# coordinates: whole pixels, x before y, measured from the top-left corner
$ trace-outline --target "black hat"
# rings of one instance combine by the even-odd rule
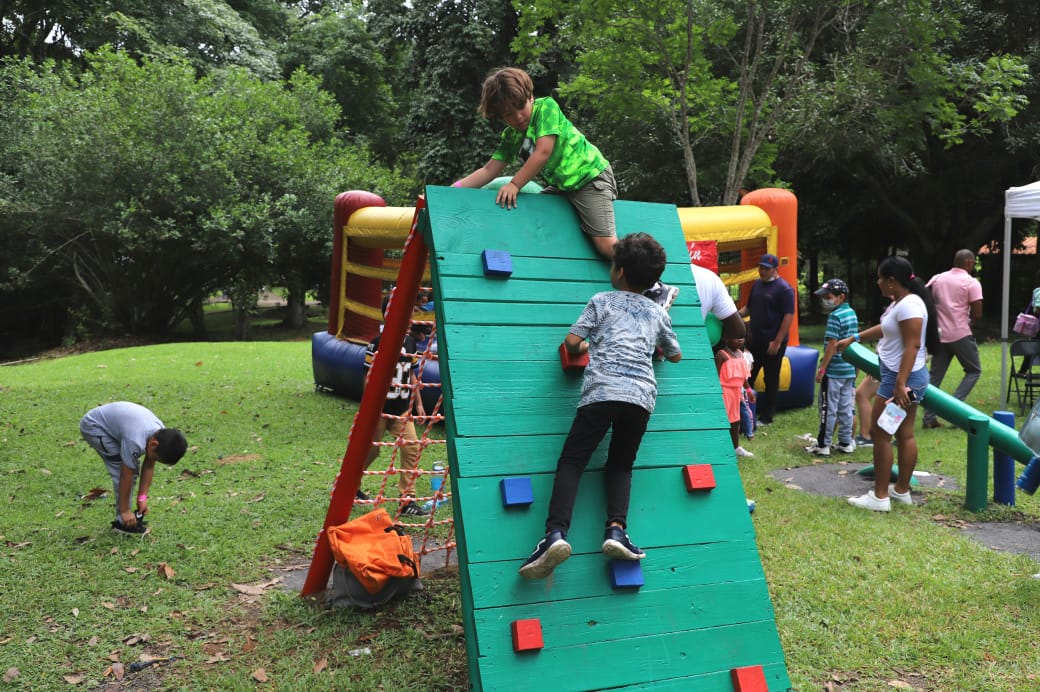
[[[835,295],[849,295],[849,289],[847,285],[843,280],[837,278],[833,278],[824,282],[819,289],[814,294],[818,296]]]

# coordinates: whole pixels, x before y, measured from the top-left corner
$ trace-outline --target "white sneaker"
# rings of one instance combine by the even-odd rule
[[[831,454],[829,446],[819,446],[815,443],[804,447],[804,451],[815,456],[826,457],[830,457]]]
[[[854,506],[879,512],[890,512],[890,498],[878,499],[872,490],[861,496],[848,498],[848,503]]]
[[[897,503],[907,505],[913,505],[913,501],[909,490],[905,493],[898,493],[895,489],[894,484],[889,484],[889,493],[891,500]]]
[[[737,446],[734,451],[737,457],[753,458],[754,454],[741,446]]]
[[[845,445],[840,444],[836,445],[837,451],[847,454],[851,454],[855,452],[857,448],[855,442],[850,442],[849,444]]]

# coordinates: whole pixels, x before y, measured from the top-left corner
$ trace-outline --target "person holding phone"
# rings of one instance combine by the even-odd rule
[[[880,512],[890,511],[892,501],[902,504],[913,504],[910,492],[910,480],[919,455],[914,430],[918,402],[922,399],[930,380],[926,362],[926,352],[933,352],[939,343],[934,304],[923,281],[916,276],[909,261],[902,257],[892,256],[882,261],[877,270],[879,291],[893,300],[882,316],[880,324],[839,341],[837,347],[840,353],[852,342],[879,340],[877,347],[880,373],[880,381],[871,412],[875,488],[863,495],[849,498],[848,502],[853,506]],[[894,432],[899,462],[898,479],[890,485],[893,462],[892,436],[881,427],[879,420],[889,403],[893,403],[907,413]]]

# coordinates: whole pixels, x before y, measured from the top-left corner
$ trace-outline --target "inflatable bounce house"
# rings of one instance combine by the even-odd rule
[[[316,387],[360,400],[365,375],[364,358],[366,344],[379,332],[384,285],[397,281],[401,254],[415,211],[413,207],[387,207],[381,197],[365,191],[351,191],[340,194],[335,201],[333,247],[327,332],[316,332],[312,338],[312,364]],[[779,274],[797,291],[797,198],[787,190],[763,189],[750,192],[736,206],[677,208],[678,216],[691,260],[718,273],[727,286],[740,286],[739,306],[745,302],[752,282],[758,278],[757,263],[763,253],[776,254],[780,259]],[[789,332],[789,345],[783,362],[777,404],[779,410],[813,405],[817,349],[800,346],[797,312]],[[420,324],[434,324],[434,312],[420,309],[429,304],[423,300],[414,311],[413,320]],[[422,372],[426,384],[440,383],[438,362],[432,360]],[[440,391],[435,386],[423,389],[424,405],[431,411]],[[760,392],[764,389],[761,372],[754,385]],[[424,284],[430,280],[428,267],[423,276]]]

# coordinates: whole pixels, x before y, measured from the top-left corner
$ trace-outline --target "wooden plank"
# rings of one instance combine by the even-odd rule
[[[567,432],[570,428],[577,400],[542,399],[538,400],[491,401],[477,402],[457,398],[451,402],[450,408],[458,435],[507,437],[517,435],[557,434]],[[712,393],[692,394],[658,395],[656,407],[648,422],[647,431],[714,429],[728,427],[719,395]]]
[[[641,683],[629,686],[611,688],[613,692],[644,692],[650,690],[657,692],[733,692],[733,684],[728,670],[721,670],[710,673],[662,680],[658,679],[647,683]],[[769,691],[783,692],[792,690],[784,662],[762,665]]]
[[[482,300],[486,296],[444,301],[445,322],[456,326],[479,325],[496,329],[501,326],[551,326],[558,330],[557,341],[561,340],[580,315],[591,296],[602,289],[597,285],[594,290],[581,291],[574,294],[576,299],[571,302],[563,302],[564,296],[557,296],[557,302],[534,301],[489,303]],[[673,329],[677,330],[683,327],[701,327],[703,323],[699,307],[685,304],[680,300],[672,308],[669,313]],[[548,296],[553,289],[545,289],[544,293]],[[474,279],[466,281],[479,281]]]
[[[520,577],[517,572],[519,563],[511,561],[469,563],[474,607],[480,609],[516,605],[533,604],[605,596],[615,593],[606,576],[606,558],[600,553],[572,555],[564,564],[567,569],[554,574],[551,580],[531,580]],[[662,547],[649,552],[641,564],[646,583],[640,592],[661,591],[690,586],[712,584],[743,580],[762,580],[764,575],[753,537],[723,542],[686,544]]]
[[[577,645],[557,647],[550,632],[546,638],[546,647],[532,655],[493,656],[481,657],[479,663],[484,690],[528,689],[541,680],[555,691],[594,690],[651,682],[655,680],[702,674],[728,672],[730,668],[783,662],[783,653],[772,620],[762,620],[702,630],[696,630],[604,642],[586,646]]]
[[[452,369],[465,376],[467,386],[452,394],[455,398],[474,397],[485,399],[548,398],[577,396],[582,385],[582,372],[565,372],[558,361],[514,361],[502,362],[490,360],[452,362]],[[713,366],[705,367],[705,358],[688,358],[684,352],[683,360],[678,363],[655,363],[655,376],[660,391],[717,392],[721,408],[721,387]],[[442,367],[442,380],[446,369]]]
[[[426,194],[432,227],[436,229],[430,245],[434,253],[449,252],[479,255],[485,249],[503,250],[515,255],[560,258],[594,258],[591,246],[579,228],[576,213],[565,197],[553,195],[521,195],[517,209],[503,210],[494,203],[495,191],[426,186]],[[650,233],[662,244],[671,262],[677,264],[688,263],[688,255],[677,210],[674,206],[617,200],[614,204],[616,225],[620,236],[639,231]]]
[[[637,590],[620,590],[598,596],[552,601],[551,606],[513,605],[496,608],[479,608],[475,613],[480,656],[500,656],[513,653],[509,628],[503,625],[518,619],[537,617],[541,622],[543,633],[554,647],[585,646],[615,640],[714,628],[739,623],[756,622],[772,616],[772,606],[763,580],[744,580],[706,584],[690,585],[664,590],[655,590],[644,587]],[[604,567],[596,580],[610,582]]]
[[[454,361],[484,361],[490,358],[502,362],[542,360],[559,363],[557,348],[567,333],[565,328],[562,332],[559,327],[524,326],[502,326],[489,329],[482,326],[442,324],[438,332],[440,344],[439,354],[443,357],[449,357]],[[704,354],[710,351],[706,330],[686,328],[676,331],[682,351]]]
[[[754,532],[739,474],[735,465],[715,467],[717,487],[709,492],[687,493],[680,467],[640,469],[633,472],[628,531],[633,541],[648,553],[656,548],[678,545],[742,540],[752,537]],[[463,518],[467,525],[467,546],[470,563],[504,560],[513,561],[517,570],[542,536],[554,479],[553,474],[532,474],[535,502],[528,507],[505,510],[501,502],[498,477],[462,477],[456,482],[459,493],[466,496]],[[586,471],[582,478],[567,539],[575,554],[600,553],[603,540],[606,501],[602,471]],[[560,569],[567,573],[567,562]]]
[[[555,472],[556,464],[567,434],[508,437],[453,437],[452,444],[458,458],[451,471],[460,476],[518,475]],[[714,430],[650,431],[643,437],[634,468],[650,468],[659,467],[680,468],[689,464],[736,465],[735,459],[727,425]],[[587,471],[602,469],[610,440],[607,435],[589,460]]]

